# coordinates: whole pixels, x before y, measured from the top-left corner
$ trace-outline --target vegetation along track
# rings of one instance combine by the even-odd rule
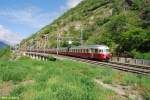
[[[93,64],[98,65],[110,66],[111,67],[115,69],[116,69],[129,72],[140,74],[150,75],[150,67],[146,66],[139,65],[135,65],[124,63],[110,62],[103,62],[92,60],[87,60],[87,59],[72,57],[64,56],[62,57],[73,59],[71,60],[75,60],[79,61]]]
[[[80,58],[73,57],[60,55],[53,55],[55,58],[56,56],[59,57],[68,58],[74,60],[88,63],[98,65],[109,66],[115,69],[116,69],[129,72],[135,73],[139,74],[150,75],[150,67],[148,66],[136,65],[124,63],[112,62],[103,62],[92,60]],[[33,56],[33,54],[41,56],[41,55],[46,56],[48,56],[48,54],[42,53],[29,52],[26,54],[32,54]]]

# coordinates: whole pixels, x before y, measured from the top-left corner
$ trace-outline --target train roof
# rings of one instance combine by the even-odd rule
[[[80,48],[85,49],[92,49],[90,48],[99,49],[109,49],[109,47],[105,45],[88,45],[84,46],[73,47],[70,49],[82,49]]]

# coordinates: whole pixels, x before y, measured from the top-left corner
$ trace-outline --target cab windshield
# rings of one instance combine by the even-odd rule
[[[109,52],[109,49],[103,49],[103,52]]]

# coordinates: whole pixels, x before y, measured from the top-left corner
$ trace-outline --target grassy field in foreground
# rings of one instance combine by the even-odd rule
[[[118,84],[126,86],[128,86],[128,85],[132,87],[136,90],[140,92],[143,97],[148,100],[150,97],[149,92],[150,94],[150,78],[149,76],[145,76],[128,73],[123,72],[111,69],[112,68],[99,67],[98,69],[96,66],[88,64],[76,62],[68,60],[61,60],[63,61],[58,60],[54,62],[51,61],[45,62],[33,60],[26,58],[22,58],[16,61],[0,61],[0,90],[4,90],[5,94],[2,95],[14,96],[18,97],[22,100],[119,100],[124,99],[118,95],[111,90],[109,89],[104,88],[98,84],[93,81],[93,79],[99,79],[108,84]]]

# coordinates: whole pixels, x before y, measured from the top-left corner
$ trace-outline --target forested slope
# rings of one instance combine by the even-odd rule
[[[91,44],[104,44],[109,46],[114,55],[118,54],[131,56],[138,57],[142,55],[145,59],[145,55],[150,55],[150,5],[150,1],[148,0],[83,0],[79,5],[74,8],[71,9],[65,13],[51,24],[46,26],[40,30],[28,39],[22,41],[22,47],[30,46],[37,47],[37,44],[42,47],[43,40],[42,37],[45,34],[49,34],[49,39],[47,42],[47,47],[56,47],[56,39],[57,33],[60,33],[62,37],[63,36],[68,36],[75,37],[71,40],[73,41],[73,45],[80,45],[80,41],[78,39],[80,36],[81,31],[83,34],[83,39],[84,45]],[[63,39],[65,40],[61,41],[61,46],[67,46],[67,43],[68,39]],[[34,40],[38,41],[38,43],[33,43],[33,39]]]

